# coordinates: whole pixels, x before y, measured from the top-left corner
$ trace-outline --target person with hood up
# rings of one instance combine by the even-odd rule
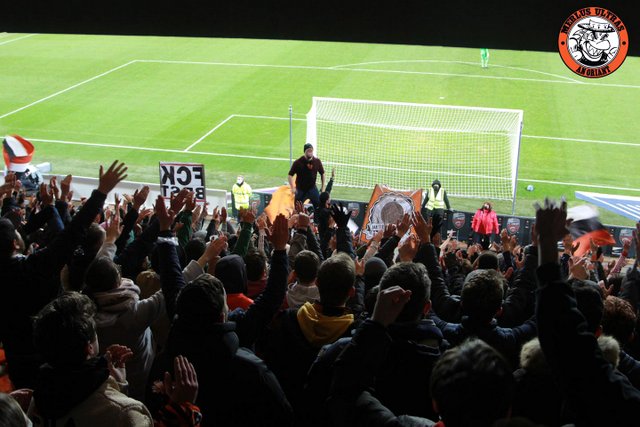
[[[215,270],[215,277],[223,283],[225,289],[228,307],[230,311],[240,308],[247,310],[252,303],[253,305],[253,300],[246,296],[248,282],[247,277],[246,265],[242,257],[236,254],[232,254],[221,258],[216,265]]]
[[[434,179],[431,186],[425,194],[422,206],[422,213],[425,220],[432,217],[433,225],[431,238],[438,232],[440,232],[443,221],[445,206],[447,210],[451,210],[450,203],[448,199],[446,191],[442,187],[441,183],[438,179]]]

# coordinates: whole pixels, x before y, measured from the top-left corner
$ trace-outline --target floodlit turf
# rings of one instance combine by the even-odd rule
[[[301,155],[306,131],[305,115],[314,96],[517,109],[525,110],[519,174],[517,214],[533,215],[532,202],[548,195],[556,198],[564,195],[575,205],[574,190],[640,195],[640,106],[640,58],[630,56],[619,70],[605,79],[583,80],[565,67],[556,53],[492,50],[489,70],[479,66],[479,49],[436,47],[230,39],[50,35],[0,34],[0,134],[16,133],[33,140],[37,150],[35,162],[51,161],[55,172],[95,177],[98,164],[118,158],[128,163],[130,180],[158,182],[158,161],[188,161],[205,163],[208,188],[229,188],[240,172],[254,188],[279,186],[285,182],[289,164],[289,105],[293,106],[294,159]],[[337,188],[333,197],[368,200],[371,191]],[[474,211],[479,201],[453,199],[453,208]],[[489,175],[493,159],[459,159],[460,171],[469,163],[483,162]],[[631,224],[620,216],[602,212],[604,223]],[[498,211],[510,213],[510,203],[499,202]],[[532,193],[524,189],[530,184],[536,188]]]

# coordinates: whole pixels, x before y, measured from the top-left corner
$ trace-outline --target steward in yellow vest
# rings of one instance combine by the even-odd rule
[[[236,215],[240,208],[249,209],[249,204],[250,198],[252,194],[252,190],[250,186],[244,180],[244,176],[237,176],[237,182],[232,186],[233,204],[233,214]]]
[[[432,236],[441,230],[445,207],[447,210],[451,210],[449,201],[446,192],[442,187],[441,182],[437,179],[435,179],[431,186],[425,194],[425,197],[422,206],[422,214],[425,220],[432,216],[433,223]]]

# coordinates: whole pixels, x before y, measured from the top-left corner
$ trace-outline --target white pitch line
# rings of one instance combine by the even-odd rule
[[[232,114],[204,135],[193,143],[183,150],[184,152],[188,152],[188,151],[207,137],[235,116],[235,115]]]
[[[256,115],[234,114],[235,117],[250,118],[262,119],[281,120],[289,120],[289,117],[282,117],[270,116]],[[293,121],[307,121],[305,117],[305,119],[301,118],[292,118]]]
[[[504,80],[525,81],[545,83],[554,83],[597,86],[605,87],[640,88],[640,85],[634,85],[606,83],[583,82],[575,80],[557,80],[539,79],[483,75],[452,73],[393,70],[381,70],[361,68],[337,68],[326,66],[279,65],[273,64],[232,63],[224,62],[190,61],[174,60],[140,59],[136,62],[153,63],[163,63],[201,65],[228,66],[249,67],[274,68],[291,69],[306,69],[332,71],[352,71],[374,73],[405,74],[410,75],[432,75],[452,77],[477,78]]]
[[[104,144],[84,142],[30,138],[28,136],[27,139],[32,141],[59,144],[85,146],[104,148],[115,148],[129,150],[155,152],[165,152],[170,153],[200,155],[217,157],[245,158],[250,159],[289,162],[288,158],[265,157],[261,156],[242,155],[222,153],[204,152],[199,152],[195,151],[185,152],[183,150],[130,146],[126,145]],[[599,185],[595,184],[585,184],[564,182],[521,178],[518,181],[540,183],[544,183],[553,185],[572,186],[592,188],[600,188],[627,191],[640,192],[640,189],[623,187]],[[363,167],[361,165],[357,165],[343,164],[349,166]],[[401,170],[405,170],[403,167]]]
[[[640,148],[640,143],[635,143],[614,141],[600,140],[595,140],[575,138],[553,137],[549,136],[527,135],[522,134],[522,137],[525,138],[539,139],[552,140],[558,140],[565,141],[580,142],[593,143],[609,145],[616,145],[629,146],[633,147]]]
[[[163,152],[181,154],[191,154],[218,157],[222,157],[241,158],[263,160],[278,161],[289,162],[288,158],[265,157],[261,156],[242,155],[222,153],[193,151],[185,152],[184,150],[143,147],[124,145],[106,144],[83,142],[74,141],[56,140],[32,138],[27,139],[31,141],[50,143],[70,145],[86,146],[102,148],[115,148],[129,150],[155,152]]]
[[[4,114],[0,116],[0,119],[7,117],[38,104],[59,95],[102,77],[127,66],[137,61],[133,60],[102,73],[68,87],[45,97],[35,101],[29,104]]]
[[[0,43],[0,45],[4,45],[27,38],[37,35],[39,34],[37,33],[32,33],[34,34],[30,34],[14,39],[13,39],[6,41]]]
[[[333,69],[366,65],[388,64],[395,63],[449,63],[466,65],[479,66],[479,64],[474,62],[445,60],[425,60],[389,60],[365,62],[348,64],[342,64],[331,67]],[[492,67],[511,69],[521,71],[531,72],[572,81],[576,83],[584,83],[572,78],[560,75],[537,70],[525,68],[501,65],[497,64],[491,64]]]
[[[523,178],[519,178],[518,181],[532,182],[539,183],[543,183],[555,185],[561,185],[582,187],[593,188],[597,188],[617,190],[627,191],[640,192],[640,189],[636,188],[619,187],[615,186],[609,186],[593,184],[583,184],[577,183],[563,182],[544,180],[529,179]]]
[[[528,135],[523,134],[522,137],[525,138],[563,141],[582,142],[599,144],[628,146],[640,148],[640,143],[621,142],[617,141],[597,140],[574,138],[556,137],[550,136]],[[234,114],[235,117],[240,117],[260,119],[281,120],[289,120],[289,117],[283,117],[259,115]],[[294,121],[306,121],[306,119],[298,118],[293,118]]]

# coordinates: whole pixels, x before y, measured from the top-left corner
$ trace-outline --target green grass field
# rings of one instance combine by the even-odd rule
[[[306,129],[304,118],[314,96],[517,109],[525,110],[519,172],[517,214],[533,215],[532,201],[564,195],[575,205],[574,190],[640,195],[640,58],[630,56],[619,70],[605,79],[587,80],[574,75],[561,61],[557,53],[492,50],[489,70],[479,67],[479,49],[416,46],[231,39],[4,34],[0,34],[0,135],[16,133],[34,141],[37,150],[35,162],[51,161],[54,173],[95,177],[98,164],[117,158],[129,164],[129,180],[158,182],[158,161],[184,161],[205,163],[208,188],[229,188],[240,172],[254,188],[279,186],[285,182],[289,164],[288,106],[293,105],[294,158],[301,155]],[[336,187],[333,197],[368,200],[372,191]],[[453,207],[460,210],[476,210],[479,200],[453,199]],[[632,223],[619,216],[602,212],[604,223],[627,225]],[[497,210],[510,213],[511,202],[498,202]],[[524,191],[528,184],[536,186],[533,192]],[[460,159],[461,167],[475,159]]]

